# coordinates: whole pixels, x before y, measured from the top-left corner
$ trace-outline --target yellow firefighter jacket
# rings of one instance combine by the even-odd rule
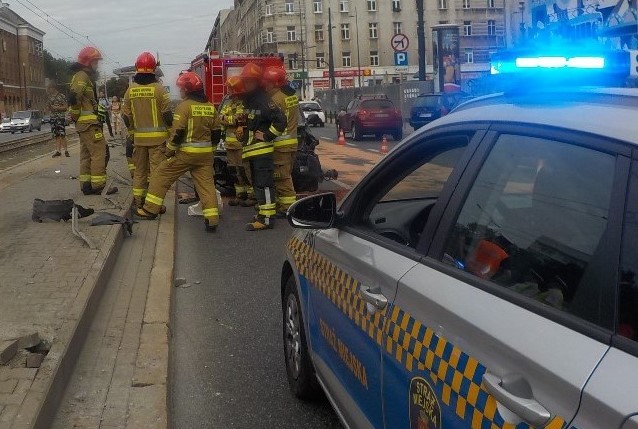
[[[92,125],[100,125],[97,114],[97,101],[95,92],[94,83],[87,72],[81,70],[74,75],[71,81],[69,103],[69,111],[74,121],[76,121],[76,131],[81,132],[85,131]]]
[[[219,130],[219,124],[217,123],[216,110],[213,104],[206,102],[199,102],[191,99],[187,99],[180,103],[176,109],[173,118],[173,124],[170,138],[167,144],[167,149],[173,151],[177,150],[188,153],[212,153],[215,148],[212,143],[213,130]],[[136,137],[138,132],[137,127],[135,131]]]
[[[163,117],[163,114],[170,111],[170,96],[162,85],[158,82],[145,85],[141,85],[133,82],[126,91],[122,108],[122,114],[128,117],[131,126],[135,131],[135,146],[156,146],[164,143],[168,137],[168,129]]]
[[[274,147],[276,151],[285,152],[293,152],[297,150],[298,143],[297,136],[297,129],[299,121],[299,101],[294,89],[287,87],[275,91],[271,96],[272,101],[285,113],[287,120],[287,126],[285,132],[274,140]]]
[[[237,150],[241,149],[242,145],[235,134],[236,129],[242,120],[245,120],[244,102],[237,98],[233,98],[225,103],[219,113],[220,115],[220,124],[225,132],[225,149]]]

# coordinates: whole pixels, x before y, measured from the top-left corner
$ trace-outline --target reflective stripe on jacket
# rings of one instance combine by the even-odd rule
[[[133,82],[129,87],[125,95],[122,107],[122,113],[130,119],[132,126],[135,130],[135,145],[142,146],[155,146],[164,143],[168,137],[168,129],[164,120],[163,114],[170,111],[170,96],[162,85],[157,82],[143,85]]]

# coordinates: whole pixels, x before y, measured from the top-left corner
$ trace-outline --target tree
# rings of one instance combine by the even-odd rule
[[[120,78],[116,77],[112,77],[106,81],[106,86],[107,92],[109,97],[117,96],[120,99],[122,99],[128,87],[129,83],[128,79],[120,77]]]
[[[73,73],[70,68],[74,62],[65,59],[52,57],[54,56],[45,49],[44,52],[44,65],[45,77],[55,81],[63,87],[70,83]]]

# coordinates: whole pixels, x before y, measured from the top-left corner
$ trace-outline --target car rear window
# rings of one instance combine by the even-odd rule
[[[321,109],[320,105],[317,103],[304,103],[301,105],[302,109],[320,111]]]
[[[367,109],[379,109],[381,110],[394,109],[394,107],[393,103],[389,100],[366,100],[361,103],[361,107]]]
[[[440,96],[426,96],[422,97],[418,97],[415,101],[414,106],[417,107],[438,108],[440,100]]]

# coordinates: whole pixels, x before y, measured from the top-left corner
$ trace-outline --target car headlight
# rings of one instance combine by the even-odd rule
[[[24,123],[25,121],[25,124],[28,124],[30,121],[30,119],[25,119]]]

